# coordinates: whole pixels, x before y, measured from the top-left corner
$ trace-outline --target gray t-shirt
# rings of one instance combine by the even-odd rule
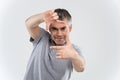
[[[54,43],[51,39],[50,34],[42,28],[41,29],[41,35],[36,39],[32,41],[32,38],[31,41],[33,44],[34,48],[33,50],[27,66],[26,73],[24,79],[25,80],[69,80],[72,72],[73,71],[73,67],[71,61],[69,60],[61,59],[57,59],[56,56],[56,51],[52,49],[50,49],[50,46],[55,44]],[[77,52],[81,55],[80,50],[77,46],[73,45],[73,46]]]

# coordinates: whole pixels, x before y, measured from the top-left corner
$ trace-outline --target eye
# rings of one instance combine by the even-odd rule
[[[51,31],[56,31],[57,29],[58,28],[52,27],[51,26]]]
[[[63,31],[67,28],[65,27],[61,28],[61,30]]]

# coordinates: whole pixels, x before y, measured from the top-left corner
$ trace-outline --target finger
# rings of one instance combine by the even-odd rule
[[[56,56],[61,56],[61,53],[56,53]]]
[[[57,20],[59,18],[57,14],[58,13],[53,13],[51,17],[52,20]]]
[[[60,49],[55,51],[57,52],[55,53],[59,54],[60,52],[60,54],[64,52],[62,51],[64,50]]]
[[[56,53],[56,58],[62,58],[62,53]]]
[[[69,44],[70,44],[70,41],[68,33],[66,36],[66,43]]]
[[[65,24],[65,22],[60,20],[56,20],[57,22]]]
[[[61,55],[62,56],[56,56],[57,59],[67,59],[67,58]]]
[[[49,13],[51,16],[54,12],[54,8],[53,10],[50,10]]]
[[[58,16],[56,12],[55,11],[52,15],[54,18],[54,16]]]
[[[53,16],[50,17],[51,23],[59,18],[57,17],[59,16],[54,16],[52,17]]]
[[[50,49],[54,49],[58,50],[63,49],[63,46],[50,46]]]
[[[63,57],[61,56],[56,56],[57,59],[63,59]]]
[[[58,19],[58,16],[54,16],[53,19],[56,20]]]
[[[48,30],[50,25],[50,23],[46,23],[46,30]]]

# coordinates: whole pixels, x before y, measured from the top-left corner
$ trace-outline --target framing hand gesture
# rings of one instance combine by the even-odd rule
[[[61,59],[71,59],[69,60],[73,59],[76,53],[76,52],[72,46],[72,44],[70,42],[68,34],[66,37],[66,45],[62,46],[50,46],[51,49],[55,49],[56,51],[56,58]]]
[[[55,10],[49,10],[43,13],[44,20],[46,23],[46,30],[48,30],[51,23],[55,21],[62,23],[64,23],[64,22],[57,19],[59,18],[56,12],[53,11]]]

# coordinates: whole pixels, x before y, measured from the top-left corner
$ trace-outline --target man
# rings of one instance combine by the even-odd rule
[[[34,15],[28,18],[25,23],[28,31],[31,37],[30,40],[33,44],[34,48],[28,64],[26,74],[24,80],[69,80],[72,72],[73,68],[78,72],[82,72],[84,69],[84,60],[80,52],[80,49],[76,46],[72,44],[71,43],[69,39],[69,33],[71,32],[72,28],[71,20],[71,16],[67,10],[58,8],[58,9],[53,10],[49,10],[39,14]],[[40,27],[39,28],[39,24],[43,23],[44,21],[46,24],[46,30]]]

